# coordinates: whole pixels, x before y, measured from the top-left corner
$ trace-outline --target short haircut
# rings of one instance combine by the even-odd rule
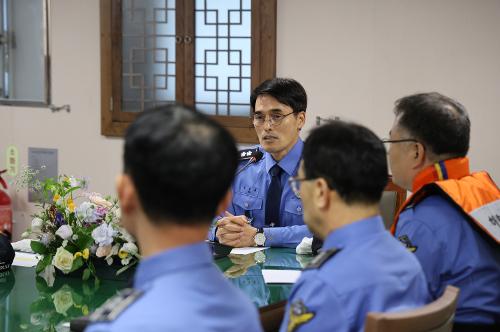
[[[294,113],[305,112],[307,107],[307,95],[305,90],[301,84],[294,79],[286,78],[273,78],[263,82],[257,87],[253,91],[251,95],[250,102],[253,111],[255,111],[255,104],[258,97],[262,95],[268,95],[274,98],[281,103],[290,107]]]
[[[346,204],[360,203],[365,204],[374,204],[379,202],[388,180],[388,172],[386,151],[381,140],[370,130],[360,125],[341,121],[333,121],[314,129],[306,140],[303,151],[305,178],[310,179],[321,177],[327,181],[329,188],[336,191]]]
[[[152,221],[157,223],[168,219],[180,224],[201,224],[210,220],[214,217],[218,205],[230,187],[237,165],[237,150],[234,140],[227,130],[208,117],[187,106],[175,105],[168,105],[144,112],[134,121],[127,131],[125,138],[124,165],[126,173],[130,175],[137,190],[140,201],[146,214]]]
[[[432,93],[423,93],[411,95],[397,100],[395,104],[395,115],[400,117],[398,123],[402,128],[408,131],[411,136],[422,143],[433,153],[437,155],[451,155],[455,157],[463,157],[467,155],[469,149],[470,131],[470,121],[465,107],[453,99],[433,91]]]

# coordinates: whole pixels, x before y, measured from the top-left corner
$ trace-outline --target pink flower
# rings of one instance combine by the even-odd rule
[[[96,255],[98,257],[103,257],[108,256],[111,251],[112,247],[111,245],[104,245],[106,246],[101,246],[97,248]]]
[[[98,194],[94,194],[89,197],[89,200],[94,204],[101,207],[109,208],[113,206],[113,204],[103,198]]]

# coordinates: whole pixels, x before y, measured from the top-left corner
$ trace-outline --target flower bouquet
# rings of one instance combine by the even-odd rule
[[[119,265],[116,275],[118,275],[137,263],[139,259],[138,249],[132,236],[123,228],[119,226],[120,211],[116,200],[93,193],[85,191],[87,185],[85,180],[64,176],[60,176],[56,179],[49,178],[43,181],[30,181],[28,187],[41,195],[40,212],[33,215],[31,226],[22,236],[31,239],[31,248],[35,253],[40,254],[41,258],[36,267],[36,272],[44,277],[51,284],[55,275],[56,269],[64,274],[80,271],[83,281],[92,276],[97,279],[96,264]]]

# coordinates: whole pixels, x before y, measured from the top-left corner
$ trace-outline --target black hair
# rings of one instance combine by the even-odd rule
[[[386,152],[382,142],[372,131],[360,125],[341,121],[333,121],[314,129],[306,140],[303,151],[303,158],[305,175],[307,179],[322,177],[327,181],[329,188],[336,191],[346,204],[351,204],[355,203],[372,204],[378,203],[388,180],[388,172]]]
[[[422,143],[433,153],[437,155],[450,155],[454,157],[464,157],[468,153],[470,136],[470,121],[465,107],[453,99],[433,91],[432,93],[423,93],[411,95],[400,99],[396,101],[394,113],[399,116],[398,125],[408,131],[411,136]]]
[[[258,97],[262,95],[267,95],[271,96],[281,103],[290,107],[294,113],[305,112],[307,107],[307,95],[305,90],[301,84],[294,79],[286,78],[273,78],[263,82],[253,90],[250,99],[252,110],[255,110],[255,104]]]
[[[124,162],[125,172],[131,176],[138,193],[140,201],[147,216],[155,223],[168,219],[181,224],[200,224],[211,220],[215,214],[218,205],[228,190],[233,179],[237,165],[237,149],[233,138],[229,132],[209,117],[190,107],[178,105],[167,105],[142,113],[132,124],[127,131],[125,138]]]

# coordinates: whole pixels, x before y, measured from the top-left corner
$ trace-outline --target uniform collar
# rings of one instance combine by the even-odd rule
[[[413,182],[412,191],[414,193],[420,189],[425,185],[434,182],[441,181],[449,179],[459,179],[470,174],[469,164],[469,160],[466,156],[461,158],[449,159],[448,160],[440,161],[423,169],[420,173],[418,173]]]
[[[212,264],[213,259],[209,249],[205,242],[198,242],[198,243],[182,246],[167,250],[142,260],[137,269],[134,279],[134,288],[141,288],[147,283],[163,275],[171,273],[201,265]]]
[[[298,140],[292,148],[283,159],[278,162],[278,163],[274,160],[270,153],[266,152],[265,155],[265,162],[266,172],[269,173],[269,170],[276,164],[278,164],[289,176],[293,176],[296,170],[301,157],[304,143],[299,136]]]
[[[361,241],[365,238],[373,235],[377,233],[381,233],[385,231],[384,225],[381,217],[378,215],[376,216],[362,219],[332,231],[326,238],[324,242],[323,249],[342,248]]]

